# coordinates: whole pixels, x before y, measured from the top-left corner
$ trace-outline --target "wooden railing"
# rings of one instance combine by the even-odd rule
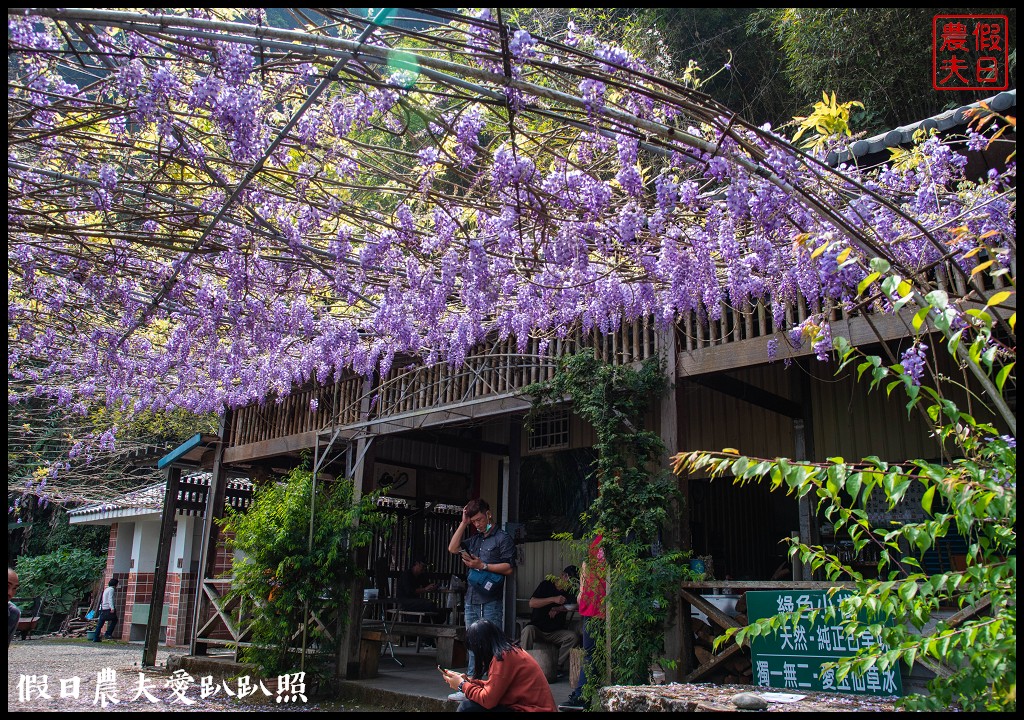
[[[359,413],[359,399],[363,390],[363,379],[351,373],[336,383],[303,387],[286,397],[240,408],[233,415],[229,439],[229,447],[276,439],[286,436],[318,431],[336,424],[345,424],[357,421]]]
[[[677,322],[676,344],[683,360],[677,365],[681,375],[695,375],[764,363],[776,359],[768,353],[768,340],[774,335],[778,340],[778,357],[782,358],[814,353],[806,339],[801,348],[791,348],[783,333],[792,329],[811,317],[819,317],[823,307],[817,302],[809,304],[801,295],[796,301],[784,303],[781,321],[776,322],[770,300],[732,304],[722,301],[717,319],[700,318],[696,312],[689,312]],[[901,316],[880,312],[868,305],[849,314],[834,303],[825,311],[825,319],[832,325],[833,333],[848,334],[852,343],[857,344],[895,339],[911,333],[913,310],[907,308]],[[928,277],[933,286],[948,293],[952,297],[964,297],[967,293],[967,285],[961,274],[944,265],[929,271]],[[1015,268],[1008,275],[976,275],[975,280],[980,283],[985,296],[1011,286]],[[1015,297],[1008,304],[1015,305]]]
[[[531,338],[521,353],[514,338],[485,342],[458,367],[442,362],[426,367],[419,358],[396,357],[392,367],[367,396],[363,378],[350,374],[337,383],[304,387],[279,400],[242,408],[233,415],[229,436],[229,447],[236,447],[368,422],[456,407],[468,403],[517,395],[530,384],[550,380],[554,375],[558,358],[591,347],[598,357],[614,364],[640,363],[660,352],[657,331],[648,317],[621,325],[614,333],[602,334],[595,330],[589,334],[545,340]]]
[[[336,383],[301,387],[284,398],[242,408],[234,413],[229,438],[230,448],[309,434],[297,444],[311,448],[314,433],[412,415],[425,414],[472,403],[518,395],[527,385],[552,378],[559,358],[590,347],[599,358],[613,364],[638,363],[667,351],[653,321],[645,316],[604,335],[598,331],[545,340],[531,337],[522,352],[513,338],[483,342],[456,367],[443,362],[428,366],[416,357],[396,357],[389,371],[368,394],[363,378],[350,373]],[[677,322],[673,350],[680,353],[679,375],[695,375],[768,362],[767,340],[821,312],[821,307],[799,298],[785,305],[782,322],[776,323],[769,302],[722,304],[720,316],[713,320],[701,319],[691,312]],[[827,317],[838,331],[848,332],[853,343],[873,342],[877,333],[887,340],[909,333],[907,319],[862,309],[847,317],[840,307],[829,308]],[[964,279],[943,266],[930,273],[933,284],[955,296],[965,294]],[[987,292],[994,292],[1010,284],[1008,277],[985,278]],[[778,344],[784,357],[810,353],[809,346],[794,351],[783,338]],[[870,323],[861,318],[870,314]]]
[[[213,579],[204,579],[200,601],[208,616],[196,631],[195,640],[197,646],[217,646],[226,647],[233,651],[233,660],[238,662],[240,649],[253,646],[252,633],[253,611],[259,601],[251,597],[242,598],[228,594],[233,578]],[[332,623],[336,623],[337,617],[324,617],[312,608],[309,614],[309,624],[316,627],[321,634],[333,642]],[[290,649],[297,653],[302,653],[302,624],[298,622],[289,639]],[[305,651],[309,653],[319,652],[319,648],[311,644]]]

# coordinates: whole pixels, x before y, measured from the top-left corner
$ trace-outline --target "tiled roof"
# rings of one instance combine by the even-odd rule
[[[85,506],[68,511],[71,522],[125,518],[135,515],[152,515],[161,512],[167,482],[161,482],[127,493],[117,500]],[[177,499],[177,515],[201,515],[204,511],[212,475],[204,472],[183,475],[180,481]],[[253,483],[247,479],[231,478],[226,481],[225,504],[235,509],[245,509],[251,504]]]
[[[959,107],[919,121],[887,131],[869,138],[857,140],[850,145],[848,151],[829,154],[826,160],[830,165],[835,165],[857,159],[857,160],[913,142],[913,135],[918,129],[933,130],[944,132],[967,124],[969,119],[967,114],[970,109],[980,107],[982,102],[996,112],[1004,113],[1016,106],[1016,88],[999,93],[987,99]]]

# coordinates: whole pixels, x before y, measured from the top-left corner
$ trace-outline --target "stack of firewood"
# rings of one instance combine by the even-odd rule
[[[62,634],[67,637],[85,637],[88,632],[92,632],[96,626],[96,621],[84,620],[72,620]]]
[[[76,616],[67,618],[56,631],[49,633],[50,637],[84,637],[96,628],[97,620],[86,620],[83,612]]]
[[[744,647],[702,680],[704,682],[732,684],[752,684],[752,669],[749,648]],[[725,631],[714,622],[709,623],[695,617],[691,619],[694,635],[694,651],[699,665],[703,666],[724,650],[728,648],[729,644],[723,644],[714,650],[714,640]],[[744,593],[737,602],[735,621],[742,626],[747,625],[746,606],[746,597]]]

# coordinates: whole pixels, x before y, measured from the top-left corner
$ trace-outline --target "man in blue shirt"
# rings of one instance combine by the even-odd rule
[[[489,504],[485,500],[476,499],[469,502],[464,508],[461,522],[454,532],[449,545],[449,552],[461,554],[466,570],[478,570],[501,576],[502,581],[489,580],[480,584],[469,582],[465,598],[465,623],[467,628],[477,620],[486,618],[499,627],[504,627],[503,617],[505,578],[512,575],[515,567],[515,547],[510,535],[496,526]],[[475,678],[475,654],[468,650],[468,674]],[[471,525],[477,531],[467,539],[463,539]]]

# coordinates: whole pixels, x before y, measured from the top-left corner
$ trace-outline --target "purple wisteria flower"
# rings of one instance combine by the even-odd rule
[[[479,107],[474,107],[459,117],[455,125],[456,141],[455,154],[458,158],[462,167],[467,168],[472,164],[476,157],[476,149],[479,133],[485,124]]]
[[[12,124],[25,133],[9,150],[9,403],[38,401],[86,414],[97,404],[137,412],[181,408],[203,413],[288,396],[296,383],[400,371],[413,358],[460,364],[484,338],[506,339],[525,349],[532,338],[568,338],[581,328],[609,333],[631,319],[651,317],[662,327],[720,319],[726,307],[746,312],[752,302],[771,308],[769,357],[778,357],[779,341],[812,342],[819,359],[829,357],[831,328],[820,317],[793,328],[794,307],[831,308],[878,291],[857,291],[867,261],[849,235],[863,232],[907,277],[949,255],[970,274],[985,243],[996,268],[1011,267],[1015,253],[1015,165],[980,184],[966,181],[962,156],[934,138],[918,146],[919,165],[878,171],[847,167],[838,174],[800,159],[771,133],[722,116],[710,102],[700,108],[713,122],[697,122],[691,106],[702,99],[658,85],[637,58],[569,28],[564,45],[544,45],[524,31],[510,31],[511,77],[544,85],[528,102],[507,82],[496,20],[485,10],[478,21],[448,26],[446,39],[465,38],[464,67],[451,59],[421,76],[424,93],[405,93],[397,77],[351,65],[307,108],[304,104],[337,61],[308,55],[289,62],[219,35],[171,43],[173,16],[160,39],[131,30],[95,34],[111,71],[75,88],[63,75],[83,52],[90,70],[105,66],[82,47],[70,48],[51,20],[10,18]],[[381,69],[394,39],[382,25],[364,48]],[[919,344],[903,355],[905,372],[920,382],[926,348]],[[96,440],[74,450],[80,458],[96,451]],[[78,144],[107,128],[105,141]],[[64,132],[71,119],[88,133]],[[880,302],[864,312],[892,310]]]
[[[904,352],[901,358],[901,364],[904,370],[911,379],[912,383],[919,386],[926,366],[926,352],[929,348],[925,343],[918,342]]]
[[[509,42],[509,50],[514,58],[520,60],[524,60],[532,58],[537,54],[535,47],[537,41],[527,31],[521,30],[516,30]]]

